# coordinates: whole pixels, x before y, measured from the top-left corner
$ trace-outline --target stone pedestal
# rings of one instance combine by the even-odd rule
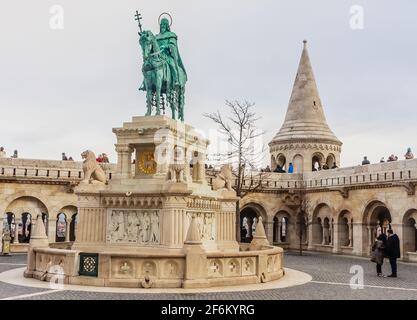
[[[73,189],[78,198],[78,221],[75,242],[70,250],[46,248],[34,248],[28,268],[39,280],[50,269],[48,263],[65,266],[65,282],[75,284],[126,287],[202,287],[268,281],[282,276],[282,249],[270,246],[260,222],[252,245],[241,252],[235,237],[235,207],[237,199],[234,191],[229,188],[214,190],[206,183],[204,163],[208,141],[202,138],[192,127],[162,116],[148,117],[135,117],[120,128],[112,129],[117,137],[116,150],[118,154],[117,173],[107,183],[86,180]],[[131,156],[135,156],[135,165],[132,171]]]

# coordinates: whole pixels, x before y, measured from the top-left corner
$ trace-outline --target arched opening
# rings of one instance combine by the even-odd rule
[[[75,241],[76,228],[77,222],[77,206],[69,205],[64,207],[59,210],[59,214],[57,215],[56,228],[56,242],[71,241]]]
[[[289,241],[289,221],[290,217],[288,213],[284,211],[280,211],[274,216],[273,223],[273,243],[288,243]]]
[[[351,213],[349,211],[345,210],[340,213],[339,218],[338,225],[339,223],[339,242],[340,246],[349,247],[353,247],[353,221]]]
[[[23,212],[21,222],[18,227],[19,229],[19,234],[18,238],[20,243],[29,243],[30,241],[31,232],[32,224],[32,215],[27,212]]]
[[[323,154],[319,153],[314,153],[312,157],[312,171],[318,171],[322,169],[322,166],[324,162],[324,158]]]
[[[323,242],[324,237],[323,236],[323,223],[321,218],[317,218],[316,223],[313,224],[313,242],[316,244],[322,244]]]
[[[240,212],[240,238],[241,242],[247,243],[251,242],[254,234],[255,234],[256,226],[259,220],[259,216],[262,216],[264,223],[266,220],[266,214],[261,206],[257,204],[253,203],[252,204],[248,204],[243,207]]]
[[[331,210],[329,206],[325,204],[320,204],[315,208],[313,216],[313,224],[312,228],[313,234],[313,244],[329,245],[333,245],[333,222]]]
[[[57,215],[56,228],[56,242],[63,242],[66,240],[67,226],[67,218],[65,214],[65,213],[62,212]]]
[[[286,171],[287,164],[286,163],[286,156],[285,158],[284,154],[279,154],[278,156],[277,154],[276,160],[276,164],[282,168],[280,169],[282,169]]]
[[[407,212],[404,216],[403,221],[403,232],[404,252],[417,252],[417,210],[413,209]]]
[[[78,223],[78,214],[76,213],[74,214],[73,214],[71,219],[70,226],[70,237],[69,241],[75,241],[76,239],[76,231]]]
[[[298,155],[295,155],[293,159],[294,173],[302,173],[303,171],[303,157],[301,155],[297,154]]]
[[[334,166],[336,162],[335,156],[333,154],[329,154],[326,159],[327,168],[330,169],[332,169]]]
[[[389,210],[385,204],[379,201],[373,201],[366,207],[363,220],[364,219],[363,223],[365,227],[363,231],[364,232],[363,236],[364,242],[363,247],[364,251],[370,253],[372,245],[377,237],[382,233],[387,234],[388,229],[390,229],[392,220],[391,215]]]
[[[43,202],[35,197],[29,196],[24,196],[14,199],[7,207],[5,212],[12,213],[10,220],[10,224],[9,224],[13,243],[29,243],[30,239],[32,224],[32,219],[35,220],[40,213],[45,224],[45,226],[47,231],[48,212],[46,207]]]

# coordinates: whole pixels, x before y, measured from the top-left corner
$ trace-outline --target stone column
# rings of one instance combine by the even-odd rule
[[[65,241],[67,242],[71,240],[69,240],[70,236],[70,227],[71,219],[69,218],[67,218],[66,223],[66,230]]]
[[[340,243],[339,239],[340,235],[340,225],[337,223],[333,223],[333,234],[331,239],[332,241],[333,248],[333,252],[336,253],[340,251]]]
[[[279,219],[277,225],[278,226],[277,229],[277,233],[276,231],[277,237],[277,242],[280,243],[281,243],[281,229],[282,223]]]
[[[117,170],[117,174],[119,178],[130,178],[131,176],[131,161],[132,163],[131,157],[133,150],[128,144],[116,144],[116,151],[118,155]]]
[[[324,221],[321,222],[322,232],[322,243],[320,244],[325,245],[326,243],[326,229],[324,225]]]
[[[55,218],[49,217],[48,220],[48,238],[49,242],[55,242],[56,240],[56,225],[57,219]]]
[[[367,226],[368,236],[368,246],[371,246],[372,244],[372,228],[371,226]]]
[[[365,230],[365,226],[362,225],[362,223],[356,223],[352,222],[352,236],[353,254],[358,255],[363,255],[364,238]]]
[[[310,232],[309,234],[308,222],[306,220],[305,225],[305,244],[308,245],[309,243],[309,236]]]
[[[330,240],[329,244],[332,245],[334,245],[335,241],[334,242],[335,233],[334,226],[334,222],[332,221],[330,222],[329,223],[329,232]]]
[[[14,243],[19,243],[19,237],[18,239],[19,232],[18,234],[19,227],[19,223],[20,223],[18,219],[17,220],[15,216],[15,232]]]
[[[308,250],[312,250],[314,248],[313,243],[313,231],[314,225],[312,221],[310,221],[307,229],[308,239]]]
[[[351,220],[348,224],[348,231],[349,243],[349,247],[353,247],[353,220]]]
[[[265,221],[264,226],[266,227],[265,229],[268,242],[271,244],[273,243],[273,222]],[[258,222],[259,224],[259,219]]]
[[[417,222],[414,226],[415,230],[416,228],[415,233],[417,233]],[[416,253],[417,251],[417,243],[415,243]],[[415,236],[415,235],[414,234],[414,236]]]
[[[367,247],[366,253],[368,254],[370,253],[370,249],[372,246],[373,237],[372,235],[373,231],[373,227],[371,226],[367,226],[368,234],[368,249]]]

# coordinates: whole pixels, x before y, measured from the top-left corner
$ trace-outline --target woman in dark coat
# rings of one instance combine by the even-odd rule
[[[385,234],[380,234],[374,243],[372,247],[372,258],[371,260],[376,263],[377,276],[381,277],[382,275],[382,267],[384,259],[385,254],[386,242],[386,238]]]

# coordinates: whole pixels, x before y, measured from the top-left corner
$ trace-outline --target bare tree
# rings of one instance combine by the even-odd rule
[[[259,141],[265,132],[256,128],[256,123],[259,118],[252,110],[255,104],[247,101],[240,102],[226,100],[226,104],[229,115],[224,116],[218,111],[214,113],[204,114],[204,116],[210,119],[218,125],[220,131],[228,145],[229,150],[215,154],[222,164],[227,162],[232,163],[235,180],[234,189],[240,200],[250,193],[256,192],[261,190],[263,186],[263,182],[267,174],[259,170],[264,154],[266,148],[264,144],[259,145]],[[236,234],[238,240],[240,236],[240,209],[239,200],[236,203]]]
[[[298,223],[299,233],[299,255],[302,256],[303,254],[303,236],[307,237],[307,230],[309,226],[311,223],[309,220],[307,212],[308,212],[309,202],[306,196],[306,192],[305,189],[303,189],[299,191],[300,199],[301,197],[300,205],[298,209],[298,213],[296,221],[297,225]],[[306,233],[304,235],[304,228],[306,229]]]

